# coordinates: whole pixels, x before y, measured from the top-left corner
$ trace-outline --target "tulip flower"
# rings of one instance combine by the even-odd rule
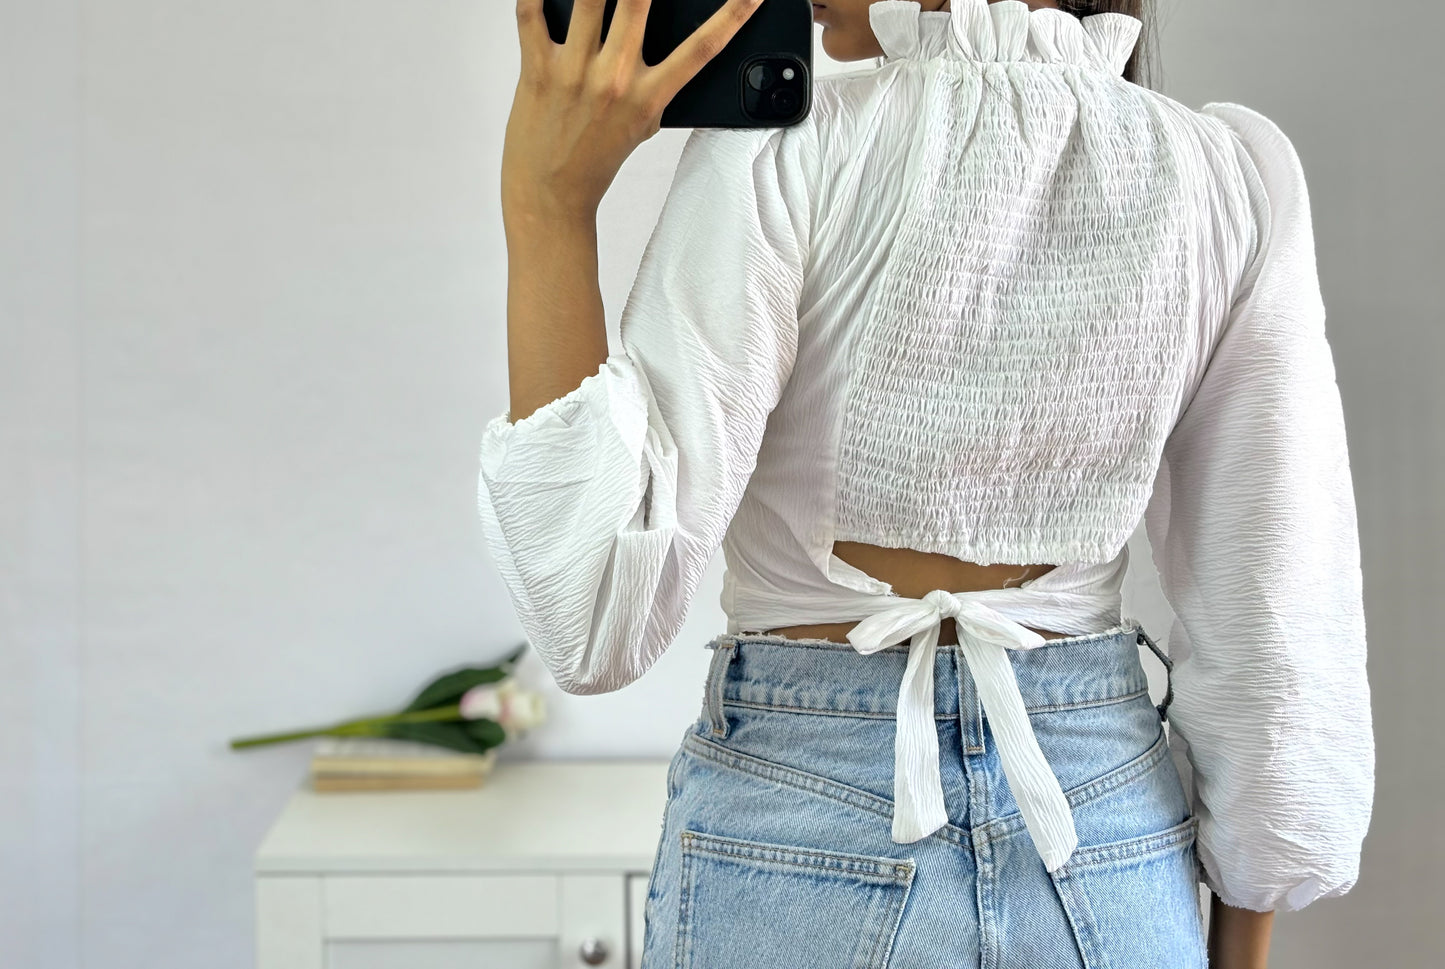
[[[501,724],[508,734],[523,733],[545,720],[545,712],[541,694],[520,689],[514,680],[508,679],[496,684],[483,684],[470,688],[459,701],[459,710],[462,717],[468,720],[489,719]]]

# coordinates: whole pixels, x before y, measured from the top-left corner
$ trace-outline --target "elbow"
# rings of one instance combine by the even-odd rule
[[[614,692],[629,684],[633,679],[624,671],[592,660],[598,655],[595,642],[588,638],[579,638],[575,641],[564,642],[554,638],[549,638],[539,630],[531,637],[537,652],[552,679],[563,692],[579,696],[587,696]]]
[[[589,696],[615,692],[630,684],[633,679],[623,679],[612,674],[590,675],[575,671],[563,672],[553,670],[553,679],[565,693],[580,696]]]
[[[1298,911],[1318,901],[1345,895],[1356,885],[1360,871],[1361,853],[1357,845],[1341,849],[1338,853],[1313,859],[1313,864],[1299,862],[1254,873],[1229,870],[1241,862],[1212,859],[1205,862],[1205,882],[1213,894],[1230,907],[1261,912]],[[1221,861],[1225,861],[1223,873],[1219,869]]]
[[[640,629],[636,629],[629,623],[622,628],[605,627],[600,629],[578,630],[574,636],[565,639],[534,637],[538,653],[553,679],[564,692],[581,697],[616,692],[632,684],[648,670],[655,659],[655,652],[647,647]]]
[[[564,692],[581,696],[620,691],[642,676],[658,657],[682,615],[668,605],[676,602],[675,525],[649,526],[643,519],[642,505],[629,498],[632,520],[619,528],[608,526],[571,544],[558,532],[547,532],[552,542],[511,553],[504,561],[503,574],[517,614],[527,638],[556,683]],[[671,505],[660,501],[653,505],[654,512]],[[529,563],[524,574],[519,562]]]

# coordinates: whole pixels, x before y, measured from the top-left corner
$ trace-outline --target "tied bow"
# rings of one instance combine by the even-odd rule
[[[1006,649],[1031,649],[1048,642],[1044,637],[1009,619],[988,605],[945,590],[933,590],[920,599],[909,599],[860,621],[846,635],[857,652],[867,655],[910,637],[908,660],[899,690],[895,740],[895,791],[892,836],[896,843],[916,842],[947,823],[939,761],[939,748],[934,716],[934,664],[942,619],[955,618],[960,647],[979,692],[980,701],[997,744],[1002,768],[1027,827],[1049,872],[1066,862],[1078,843],[1068,803],[1034,736]]]

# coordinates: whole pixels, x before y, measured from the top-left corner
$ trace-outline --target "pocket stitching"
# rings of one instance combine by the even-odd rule
[[[1167,736],[1161,728],[1159,735],[1150,747],[1132,760],[1117,766],[1091,780],[1063,792],[1071,810],[1097,799],[1130,781],[1158,767],[1168,754]],[[1016,810],[1008,815],[994,819],[982,825],[991,840],[998,840],[1026,827],[1021,812]]]
[[[1089,898],[1078,878],[1098,865],[1117,860],[1152,859],[1178,849],[1182,844],[1187,852],[1194,843],[1198,821],[1197,815],[1192,814],[1182,822],[1153,834],[1078,849],[1064,865],[1049,874],[1057,898],[1063,910],[1085,969],[1112,969],[1113,964],[1099,948],[1101,932]],[[1202,920],[1198,920],[1201,941],[1203,939]],[[1200,914],[1195,904],[1196,916]]]
[[[1075,888],[1070,872],[1062,868],[1050,874],[1055,893],[1070,929],[1084,969],[1108,969],[1095,951],[1095,940],[1097,935],[1096,920],[1091,904],[1086,894]]]
[[[1147,858],[1172,850],[1196,836],[1198,816],[1191,814],[1188,818],[1164,830],[1132,838],[1077,848],[1066,863],[1059,870],[1066,875],[1079,868],[1118,860]]]
[[[1168,755],[1167,738],[1162,728],[1152,745],[1137,757],[1093,779],[1064,792],[1070,801],[1071,807],[1085,804],[1102,796],[1127,782],[1145,774],[1156,767]]]
[[[874,879],[879,888],[892,889],[884,898],[886,918],[880,918],[868,946],[865,969],[886,969],[916,873],[916,866],[912,861],[778,844],[711,834],[684,827],[678,836],[681,844],[679,913],[674,946],[674,969],[685,969],[691,937],[692,871],[693,863],[699,856],[709,854],[732,860],[758,861],[763,860],[795,867],[802,871],[823,872],[840,877],[863,875]],[[769,853],[811,855],[821,858],[855,861],[864,864],[864,871],[788,861],[780,858],[766,857]],[[752,855],[745,850],[750,848],[760,852]],[[731,845],[735,850],[724,850]]]
[[[716,855],[720,857],[781,864],[807,870],[880,879],[891,884],[905,884],[911,880],[915,866],[912,861],[881,856],[874,856],[730,837],[684,828],[679,836],[685,850]]]
[[[725,747],[693,733],[683,741],[696,755],[722,766],[753,776],[775,781],[889,818],[893,801],[856,787],[788,765],[766,760]],[[950,828],[960,836],[967,837],[957,826],[947,823],[944,828]]]

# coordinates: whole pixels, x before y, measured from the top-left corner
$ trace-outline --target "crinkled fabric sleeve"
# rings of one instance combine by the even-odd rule
[[[1258,228],[1255,247],[1197,387],[1166,443],[1145,521],[1155,564],[1175,617],[1169,640],[1175,692],[1168,718],[1189,765],[1202,878],[1225,904],[1259,911],[1292,910],[1348,891],[1355,883],[1372,807],[1375,763],[1357,517],[1342,408],[1317,274],[1309,198],[1300,159],[1284,133],[1263,115],[1240,105],[1215,102],[1203,107],[1234,130],[1245,166]]]
[[[527,638],[564,691],[580,695],[616,691],[642,676],[673,641],[754,469],[765,425],[791,372],[796,355],[799,303],[810,236],[808,174],[812,159],[800,133],[787,129],[699,128],[690,132],[619,321],[621,347],[575,389],[514,423],[505,412],[486,423],[481,444],[478,504],[485,545],[498,568]]]

